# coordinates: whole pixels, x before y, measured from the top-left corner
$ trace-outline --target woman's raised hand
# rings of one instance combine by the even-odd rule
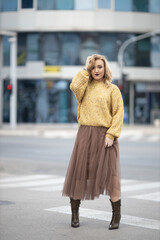
[[[87,69],[89,64],[92,57],[90,56],[88,56],[86,60],[86,62],[85,67],[87,71]]]

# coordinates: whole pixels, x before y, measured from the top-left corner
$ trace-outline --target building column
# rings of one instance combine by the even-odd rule
[[[15,128],[17,124],[17,81],[16,77],[17,59],[17,38],[16,36],[9,38],[10,44],[10,79],[12,86],[12,94],[10,96],[10,126],[11,128]]]
[[[2,37],[0,34],[0,128],[2,127],[3,121],[3,86],[2,71],[2,67],[3,51],[2,41]]]

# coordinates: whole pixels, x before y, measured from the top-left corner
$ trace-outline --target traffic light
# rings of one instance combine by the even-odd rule
[[[6,89],[9,94],[13,93],[12,92],[12,84],[10,83],[8,83]]]

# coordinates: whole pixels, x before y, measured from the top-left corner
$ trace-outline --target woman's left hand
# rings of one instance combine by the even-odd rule
[[[106,137],[105,140],[105,147],[111,147],[113,144],[113,140],[109,139],[111,138]]]

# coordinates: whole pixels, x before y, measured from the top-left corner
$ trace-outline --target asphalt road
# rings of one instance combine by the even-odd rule
[[[94,240],[101,239],[135,240],[139,239],[152,240],[160,240],[160,142],[151,136],[131,137],[127,137],[120,139],[120,153],[122,184],[122,218],[119,230],[109,231],[108,227],[111,211],[111,207],[107,196],[103,196],[93,201],[83,201],[81,205],[80,217],[81,227],[77,229],[70,228],[70,215],[69,199],[61,196],[61,191],[63,184],[64,178],[74,143],[74,138],[59,138],[4,136],[0,136],[0,236],[0,240],[52,240],[58,240],[67,239],[73,240],[90,239]]]

